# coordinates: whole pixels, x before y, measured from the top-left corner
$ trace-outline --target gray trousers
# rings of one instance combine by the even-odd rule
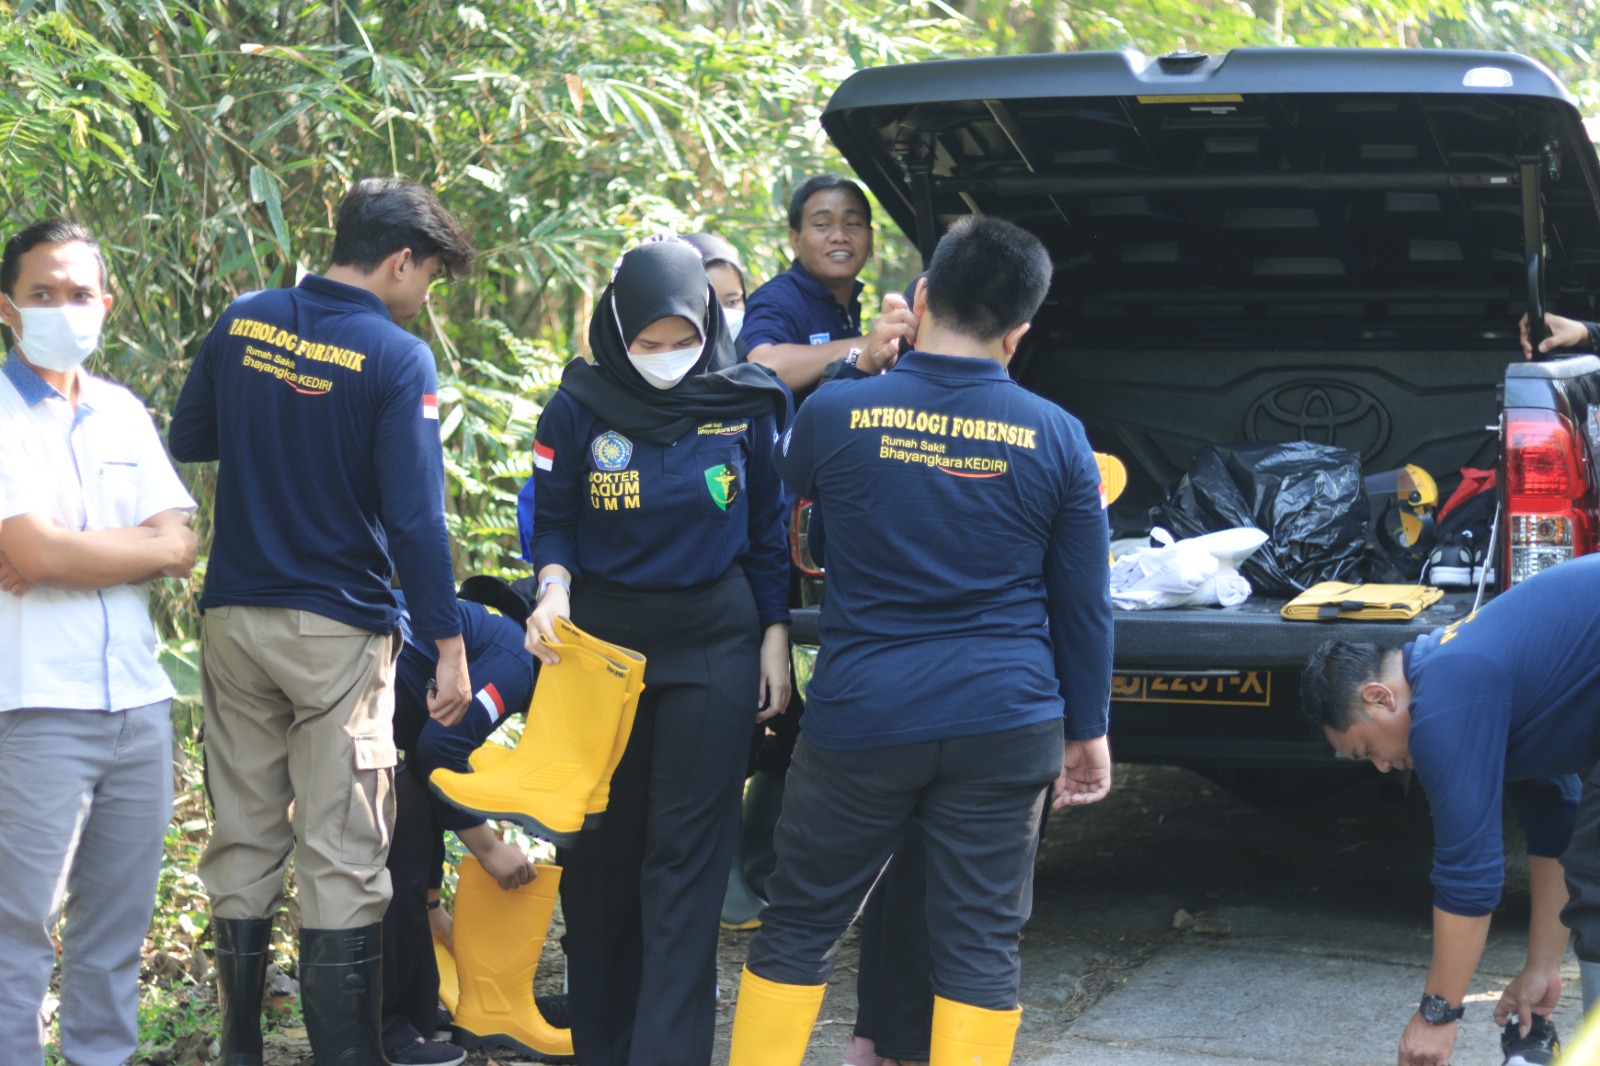
[[[775,834],[778,865],[766,884],[769,901],[746,958],[750,971],[772,982],[812,986],[829,980],[838,946],[873,884],[914,819],[924,841],[933,989],[939,997],[989,1010],[1016,1009],[1020,982],[1019,937],[1032,908],[1032,874],[1045,789],[1061,772],[1064,736],[1059,719],[1003,732],[862,751],[823,751],[801,737],[788,775],[783,810]]]
[[[55,954],[50,935],[65,902],[60,983],[60,1051],[69,1066],[118,1066],[136,1052],[140,954],[153,912],[165,832],[172,815],[173,776],[169,702],[120,712],[23,710],[0,713],[0,983],[0,1062],[10,1066],[43,1066],[43,1008]]]

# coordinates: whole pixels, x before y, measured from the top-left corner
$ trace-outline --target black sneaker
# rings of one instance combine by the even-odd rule
[[[1502,1051],[1506,1057],[1503,1066],[1549,1066],[1560,1052],[1560,1044],[1556,1028],[1551,1020],[1535,1015],[1527,1037],[1519,1035],[1519,1021],[1514,1017],[1507,1023],[1501,1038]]]
[[[455,1045],[429,1040],[420,1035],[414,1027],[402,1019],[390,1018],[384,1026],[384,1055],[393,1066],[458,1066],[466,1061],[468,1050]]]
[[[1475,569],[1480,573],[1483,563],[1483,554],[1469,538],[1457,536],[1447,538],[1431,552],[1420,580],[1430,585],[1449,587],[1471,587],[1475,582]]]

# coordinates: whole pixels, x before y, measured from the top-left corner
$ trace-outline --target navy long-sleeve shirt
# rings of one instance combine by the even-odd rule
[[[771,414],[701,423],[696,430],[673,444],[659,444],[621,434],[560,390],[542,413],[535,436],[531,553],[536,570],[552,564],[564,565],[578,581],[587,575],[641,590],[683,589],[715,580],[737,561],[749,579],[762,627],[788,622],[788,566],[782,489],[771,462],[777,422]]]
[[[1098,469],[1080,423],[1060,408],[1025,391],[990,359],[949,357],[913,351],[890,374],[825,384],[803,405],[777,449],[776,464],[791,492],[817,500],[827,520],[828,587],[820,618],[821,647],[802,726],[812,742],[827,749],[863,749],[1007,730],[1063,716],[1068,739],[1093,739],[1107,732],[1112,656],[1107,523],[1100,504]]]
[[[539,664],[525,648],[523,627],[496,610],[474,602],[457,601],[457,611],[475,696],[466,713],[453,726],[445,727],[427,716],[427,681],[435,675],[438,653],[433,641],[419,641],[410,630],[406,614],[402,613],[400,623],[405,642],[396,665],[396,708],[394,725],[396,745],[410,754],[419,781],[425,782],[436,768],[468,773],[470,755],[512,715],[526,712],[531,702]],[[484,820],[455,807],[429,791],[441,827],[457,832],[481,824]]]
[[[840,304],[831,291],[795,261],[787,271],[770,279],[751,294],[747,301],[745,319],[740,331],[741,359],[747,358],[749,350],[768,344],[820,345],[835,340],[862,336],[860,295],[864,287],[859,281],[855,282],[849,306]],[[814,387],[800,390],[794,398],[797,406],[815,391]]]
[[[396,325],[381,300],[368,291],[309,274],[296,288],[252,292],[233,301],[202,345],[179,397],[169,432],[169,449],[179,462],[219,461],[214,516],[215,533],[200,608],[227,605],[273,606],[306,610],[381,634],[394,631],[399,611],[390,583],[396,564],[410,596],[412,624],[420,639],[434,640],[459,634],[444,505],[443,465],[434,359],[426,343]]]
[[[1438,908],[1469,917],[1489,914],[1498,902],[1503,884],[1502,801],[1506,783],[1589,773],[1600,755],[1600,610],[1600,556],[1590,555],[1538,574],[1490,601],[1473,616],[1413,642],[1403,650],[1405,675],[1411,690],[1409,747],[1412,764],[1429,798],[1435,830],[1433,881]],[[1526,809],[1518,814],[1524,825],[1563,819],[1561,788],[1546,787],[1531,797],[1520,787],[1513,802],[1543,804],[1544,817]],[[1570,836],[1571,810],[1563,816]]]

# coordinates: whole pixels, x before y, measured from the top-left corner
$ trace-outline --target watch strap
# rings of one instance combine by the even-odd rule
[[[1426,993],[1422,998],[1419,1008],[1419,1013],[1428,1024],[1435,1025],[1450,1024],[1461,1019],[1464,1014],[1464,1005],[1452,1007],[1444,997]]]

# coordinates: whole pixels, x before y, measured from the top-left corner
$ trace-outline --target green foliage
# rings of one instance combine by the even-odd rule
[[[52,211],[87,221],[106,240],[119,302],[97,370],[130,385],[164,421],[194,350],[228,299],[251,288],[291,284],[298,270],[320,268],[336,203],[357,176],[399,172],[429,183],[473,225],[484,253],[477,273],[438,296],[416,326],[440,354],[452,526],[461,573],[517,567],[513,495],[527,474],[527,437],[562,363],[583,350],[591,300],[620,247],[662,228],[716,230],[742,248],[759,279],[783,268],[787,249],[782,218],[788,188],[814,170],[840,167],[815,120],[832,89],[857,67],[949,56],[1050,48],[1225,48],[1274,42],[1529,47],[1585,84],[1595,28],[1586,9],[1434,0],[1140,0],[991,0],[883,7],[854,0],[704,0],[688,5],[582,0],[496,0],[456,5],[407,5],[384,0],[92,0],[73,6],[18,3],[0,23],[0,59],[9,91],[0,94],[0,158],[7,228]],[[195,581],[158,588],[156,609],[168,661],[192,697]],[[882,233],[877,279],[895,289],[916,268],[903,241]],[[205,516],[212,489],[209,470],[187,471]]]
[[[437,5],[378,0],[0,0],[0,232],[54,212],[75,216],[103,237],[118,302],[95,371],[131,386],[163,424],[203,334],[231,298],[253,288],[292,284],[298,270],[321,268],[338,200],[356,177],[399,172],[430,184],[472,224],[483,252],[478,271],[436,296],[414,327],[439,354],[451,526],[460,573],[518,569],[514,495],[528,475],[531,430],[567,359],[582,352],[592,300],[621,248],[661,228],[715,230],[742,249],[757,281],[784,268],[786,192],[808,173],[842,167],[816,120],[832,89],[857,68],[961,55],[1135,47],[1153,55],[1179,46],[1217,52],[1245,45],[1411,45],[1527,51],[1553,66],[1588,104],[1600,100],[1594,55],[1599,24],[1590,5],[1462,0],[943,0],[901,5],[838,0],[502,0]],[[204,833],[194,796],[171,835],[152,950],[158,960],[146,1020],[177,1043],[189,1022],[206,910],[192,871]],[[204,560],[189,583],[157,582],[153,601],[166,665],[180,686],[179,736],[197,728],[196,604]],[[897,291],[917,266],[899,235],[881,231],[869,283]],[[187,469],[206,532],[213,472]]]

